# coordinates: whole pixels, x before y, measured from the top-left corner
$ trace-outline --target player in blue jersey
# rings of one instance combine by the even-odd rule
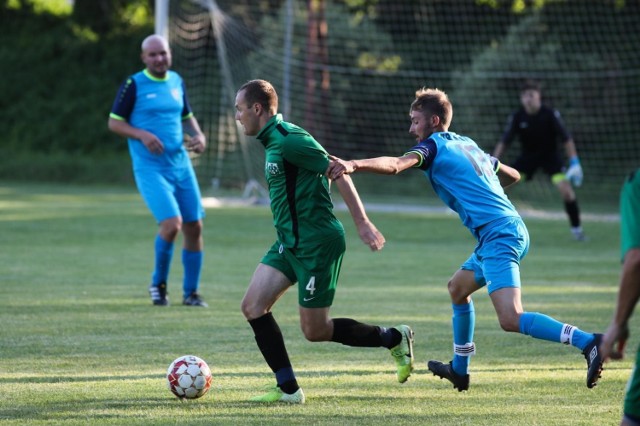
[[[202,153],[206,145],[206,139],[188,103],[184,82],[178,74],[170,70],[171,54],[167,40],[158,35],[151,35],[143,40],[141,58],[147,68],[127,78],[120,88],[113,104],[108,123],[109,129],[119,135],[127,138],[136,183],[142,197],[159,225],[159,231],[155,239],[155,266],[149,291],[153,304],[157,306],[168,306],[167,283],[175,240],[179,231],[183,233],[184,241],[182,253],[182,261],[184,269],[183,292],[183,305],[207,307],[198,292],[203,256],[202,220],[204,216],[200,191],[188,152]]]
[[[619,286],[619,290],[615,312],[610,325],[603,337],[601,347],[602,359],[623,359],[624,349],[629,333],[628,322],[640,297],[640,169],[636,169],[625,181],[622,188],[620,198],[620,218],[622,269]],[[635,365],[627,386],[624,400],[623,417],[621,424],[625,426],[640,425],[640,348],[637,349]]]
[[[530,180],[534,175],[537,169],[542,168],[557,188],[564,202],[564,208],[569,220],[573,236],[578,242],[587,240],[581,226],[580,213],[577,198],[572,184],[577,187],[582,184],[583,174],[576,147],[572,136],[566,127],[558,111],[542,104],[540,87],[538,83],[533,81],[526,81],[521,90],[520,97],[522,107],[510,115],[506,127],[500,140],[494,148],[493,156],[499,158],[507,149],[515,137],[519,137],[521,148],[521,153],[512,165],[516,169],[521,173],[526,180]],[[569,167],[565,170],[562,158],[558,151],[558,140],[563,141],[565,154],[569,160]]]
[[[418,143],[400,157],[384,157],[347,161],[334,157],[328,172],[330,178],[336,178],[345,173],[365,171],[383,174],[396,174],[413,167],[421,169],[431,183],[436,193],[459,217],[478,242],[473,252],[449,281],[448,288],[452,302],[454,353],[450,363],[429,360],[428,367],[436,376],[448,379],[460,392],[469,388],[469,357],[476,352],[474,337],[475,315],[471,294],[483,287],[487,288],[502,328],[509,332],[518,332],[540,339],[572,345],[580,349],[587,359],[587,387],[592,388],[600,377],[603,363],[598,350],[602,335],[584,332],[572,325],[562,323],[546,315],[524,311],[521,302],[520,262],[529,249],[529,236],[525,224],[502,189],[519,180],[519,173],[483,152],[471,138],[448,131],[452,116],[452,106],[446,94],[438,89],[419,89],[410,109],[410,133],[415,136]]]

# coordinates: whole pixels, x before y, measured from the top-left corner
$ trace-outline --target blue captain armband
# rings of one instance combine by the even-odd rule
[[[432,163],[435,156],[437,152],[437,148],[436,143],[428,139],[416,145],[406,152],[404,155],[412,154],[416,154],[420,157],[420,161],[412,167],[418,168],[424,170],[428,169]]]
[[[406,156],[410,154],[414,154],[418,155],[419,159],[419,162],[412,167],[417,168],[422,168],[422,166],[424,162],[424,155],[420,150],[416,150],[415,147],[408,151],[403,155]]]

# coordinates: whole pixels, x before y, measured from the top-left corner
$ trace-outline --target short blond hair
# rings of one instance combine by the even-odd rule
[[[415,100],[411,103],[410,111],[419,111],[426,115],[437,115],[444,127],[449,127],[452,119],[453,112],[452,105],[446,93],[440,89],[434,88],[427,88],[423,87],[415,92]]]

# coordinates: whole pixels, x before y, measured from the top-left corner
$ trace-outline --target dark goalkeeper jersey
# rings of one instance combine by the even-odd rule
[[[320,144],[305,130],[293,124],[283,121],[281,113],[271,118],[256,137],[265,146],[265,176],[269,189],[271,208],[279,242],[288,248],[308,247],[344,235],[344,229],[341,223],[333,214],[333,205],[330,195],[328,179],[324,175],[329,163],[328,154]]]
[[[565,126],[558,111],[548,107],[543,104],[536,115],[530,115],[522,108],[509,116],[506,128],[502,137],[502,142],[508,145],[517,136],[521,142],[522,148],[523,155],[534,155],[539,157],[552,156],[557,153],[558,145],[558,138],[563,142],[571,139],[571,135]]]

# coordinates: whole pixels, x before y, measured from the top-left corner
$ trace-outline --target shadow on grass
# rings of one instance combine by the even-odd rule
[[[164,378],[164,375],[154,374],[149,374],[145,375],[137,375],[115,376],[111,377],[107,376],[33,376],[9,377],[0,377],[0,383],[14,384],[37,383],[79,383],[86,382],[90,383],[101,382],[107,382],[121,380],[134,380],[157,379]]]

